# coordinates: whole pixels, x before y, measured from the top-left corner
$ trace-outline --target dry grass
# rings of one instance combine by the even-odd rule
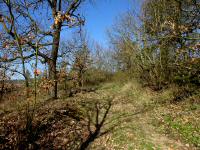
[[[108,102],[112,101],[110,109],[99,134],[106,132],[101,136],[97,136],[94,141],[90,145],[90,149],[106,149],[110,150],[121,149],[146,149],[150,150],[159,149],[178,149],[182,150],[187,149],[199,149],[199,123],[200,119],[199,112],[199,95],[191,97],[177,104],[170,103],[173,89],[165,90],[161,92],[154,92],[147,88],[143,88],[137,82],[133,81],[128,83],[107,83],[103,85],[95,92],[85,93],[84,94],[78,93],[75,97],[69,98],[63,97],[57,100],[47,99],[40,97],[37,101],[33,124],[34,131],[38,134],[35,138],[34,144],[29,145],[31,150],[39,146],[43,148],[64,149],[77,149],[89,136],[88,123],[90,120],[90,129],[93,133],[95,130],[96,112],[97,114],[96,103],[100,109],[99,113],[99,121],[103,118]],[[26,121],[25,114],[27,101],[31,107],[34,101],[30,99],[28,100],[18,100],[14,103],[13,101],[8,101],[1,104],[2,113],[1,116],[1,137],[6,135],[7,145],[16,146],[17,142],[16,137],[20,135],[18,131],[24,129]],[[24,138],[22,135],[21,139],[23,142]]]

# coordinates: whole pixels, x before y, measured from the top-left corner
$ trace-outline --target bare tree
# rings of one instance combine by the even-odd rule
[[[8,9],[1,14],[0,19],[7,33],[11,35],[17,42],[18,47],[21,53],[20,57],[24,63],[26,57],[23,55],[23,51],[22,46],[28,47],[32,53],[28,57],[32,57],[36,54],[36,49],[38,49],[38,55],[44,59],[44,62],[47,62],[49,66],[49,78],[54,81],[54,98],[57,98],[57,83],[58,85],[57,76],[57,69],[56,71],[57,64],[57,60],[59,56],[60,35],[63,29],[68,27],[70,28],[82,25],[84,24],[84,20],[78,11],[79,7],[84,0],[37,0],[31,1],[27,0],[21,1],[22,0],[16,1],[4,0],[1,4],[4,8],[5,5]],[[6,26],[9,25],[10,29]],[[10,17],[7,17],[9,13]],[[25,68],[24,70],[24,76],[25,74]]]

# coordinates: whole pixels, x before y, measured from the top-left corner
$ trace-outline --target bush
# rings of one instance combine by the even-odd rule
[[[192,85],[191,83],[190,85],[182,86],[178,86],[174,88],[173,93],[173,100],[171,101],[176,102],[177,102],[189,97],[193,95],[197,88],[197,87]]]
[[[127,72],[126,72],[119,71],[115,73],[112,79],[113,80],[116,82],[122,82],[122,83],[130,81],[132,74],[131,74]]]
[[[112,73],[97,69],[93,68],[88,70],[87,71],[84,75],[84,85],[98,85],[98,84],[103,82],[110,81],[112,76]]]

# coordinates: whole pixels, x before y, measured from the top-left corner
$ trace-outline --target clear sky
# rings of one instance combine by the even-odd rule
[[[83,12],[86,18],[86,21],[85,28],[87,31],[89,36],[96,41],[99,42],[104,45],[106,44],[106,38],[107,40],[106,31],[109,27],[111,27],[115,20],[118,15],[123,13],[130,9],[131,7],[129,0],[97,0],[93,3],[95,4],[88,4],[83,8]]]
[[[85,16],[86,20],[85,29],[87,30],[89,37],[102,44],[105,46],[107,46],[107,39],[106,30],[112,26],[115,23],[116,17],[123,13],[124,13],[129,10],[134,9],[135,11],[139,11],[140,4],[142,0],[94,0],[94,3],[90,4],[86,4],[83,8],[83,13]]]
[[[134,9],[138,14],[139,12],[140,5],[142,0],[90,0],[95,2],[88,3],[88,1],[82,6],[81,11],[81,12],[85,18],[85,24],[84,28],[87,32],[88,35],[90,39],[95,41],[101,44],[106,47],[108,46],[107,40],[108,40],[106,33],[106,30],[110,28],[114,24],[117,17],[118,16],[124,13],[129,10],[133,10]],[[62,35],[64,39],[67,34],[67,38],[71,38],[69,32],[65,30]]]

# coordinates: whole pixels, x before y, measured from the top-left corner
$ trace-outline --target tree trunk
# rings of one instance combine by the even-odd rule
[[[19,46],[21,55],[22,67],[23,74],[25,81],[26,95],[27,99],[29,96],[29,83],[28,78],[26,73],[26,69],[25,62],[22,50],[21,46]]]
[[[26,92],[26,96],[29,97],[29,81],[27,77],[27,75],[24,76],[25,80]]]
[[[3,79],[2,78],[1,84],[0,97],[0,102],[3,98],[4,90],[5,83],[5,80]],[[4,78],[5,76],[5,71],[4,73]]]
[[[59,24],[54,28],[56,28],[53,35],[53,42],[51,54],[51,61],[50,59],[48,63],[49,65],[49,74],[50,80],[51,78],[54,82],[54,93],[53,98],[56,99],[59,97],[57,95],[58,91],[58,87],[57,72],[56,68],[57,64],[57,60],[59,47],[60,37],[61,28],[61,24]]]

